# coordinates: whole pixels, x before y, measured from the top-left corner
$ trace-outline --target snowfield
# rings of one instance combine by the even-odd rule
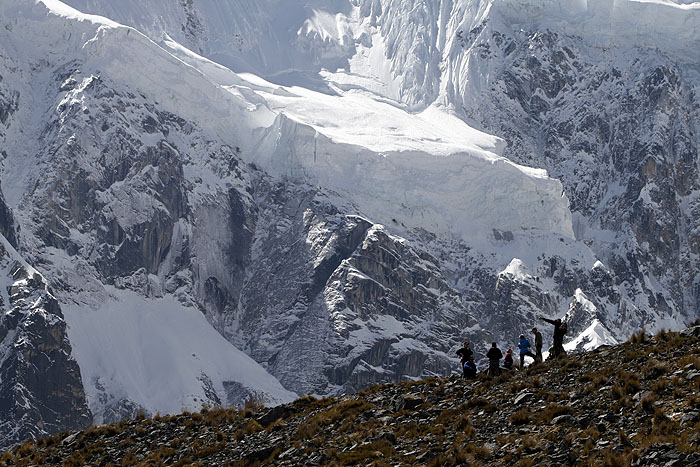
[[[198,310],[184,306],[171,297],[147,299],[133,292],[109,288],[110,298],[97,309],[67,305],[63,306],[74,356],[80,365],[91,411],[95,414],[102,414],[105,408],[125,398],[147,410],[168,413],[178,413],[184,410],[197,410],[204,404],[212,403],[212,391],[220,396],[219,404],[230,405],[237,403],[235,392],[231,400],[226,400],[224,383],[238,382],[262,403],[273,405],[293,401],[297,395],[285,389],[255,361],[234,347],[215,331]]]

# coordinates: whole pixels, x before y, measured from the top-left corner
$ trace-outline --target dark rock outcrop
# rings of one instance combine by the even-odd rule
[[[15,253],[0,245],[0,263],[9,285],[3,295],[9,298],[9,303],[2,303],[3,312],[0,322],[1,353],[0,372],[0,443],[5,446],[29,438],[35,438],[66,429],[78,429],[88,427],[92,420],[83,389],[79,367],[71,355],[71,346],[66,333],[66,325],[58,303],[47,288],[46,282],[38,273],[29,269],[17,258]]]

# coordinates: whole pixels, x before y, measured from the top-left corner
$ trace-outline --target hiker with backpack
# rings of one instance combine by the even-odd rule
[[[512,370],[513,366],[513,352],[511,348],[509,348],[506,353],[503,364],[504,368],[509,369],[507,370]]]
[[[536,356],[529,350],[531,346],[530,341],[523,335],[525,334],[520,334],[519,339],[519,344],[518,344],[520,351],[520,369],[524,368],[524,360],[526,356],[536,359]]]
[[[536,327],[532,327],[532,331],[535,337],[535,342],[536,354],[535,361],[541,363],[543,360],[542,351],[543,341],[542,334],[538,331]]]
[[[477,374],[477,368],[474,361],[473,357],[469,357],[468,361],[463,364],[463,375],[465,379],[475,379]]]
[[[464,342],[463,347],[459,349],[456,353],[460,358],[460,363],[462,367],[463,371],[463,377],[467,378],[467,369],[466,365],[471,358],[473,362],[473,353],[468,342]]]
[[[552,320],[545,318],[541,316],[540,319],[553,325],[554,325],[553,344],[553,357],[557,357],[565,355],[565,351],[563,347],[563,341],[564,337],[567,332],[567,323],[562,321],[561,319]]]
[[[497,343],[493,341],[492,346],[489,350],[486,355],[489,361],[488,376],[498,376],[500,373],[500,369],[499,364],[500,360],[503,356],[502,352],[497,347]]]

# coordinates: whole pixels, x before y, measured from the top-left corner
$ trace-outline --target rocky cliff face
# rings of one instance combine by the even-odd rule
[[[112,421],[157,409],[159,403],[148,405],[126,390],[113,387],[128,376],[104,369],[104,357],[119,361],[121,356],[104,354],[110,341],[137,340],[144,333],[145,345],[164,339],[197,339],[197,328],[188,335],[149,335],[148,323],[141,320],[121,329],[109,329],[110,314],[100,310],[122,292],[133,292],[147,300],[142,307],[165,296],[174,296],[179,304],[215,320],[235,308],[250,253],[254,214],[249,168],[243,168],[239,148],[213,141],[195,124],[160,108],[145,96],[96,73],[83,73],[84,62],[59,58],[53,63],[32,63],[27,66],[8,54],[2,85],[3,110],[2,138],[7,141],[5,191],[22,204],[14,224],[13,209],[3,203],[0,212],[7,249],[15,245],[21,253],[6,254],[6,271],[12,279],[7,288],[3,326],[3,444],[75,426]],[[183,384],[194,385],[193,404],[240,404],[251,398],[277,403],[293,394],[283,390],[276,397],[265,382],[242,383],[231,376],[233,366],[244,370],[255,362],[219,362],[219,368],[194,370],[196,379],[183,378]],[[148,355],[134,348],[122,350],[137,353],[135,361],[125,363],[136,374],[152,380]],[[65,320],[59,303],[88,312],[83,316],[95,321],[96,329],[83,328],[71,312]],[[82,380],[70,341],[83,359],[96,357],[96,374],[88,371]],[[211,348],[219,358],[232,357],[219,351],[228,344],[223,339],[217,344],[199,341],[198,348]],[[32,102],[41,101],[40,123],[31,127]],[[26,84],[40,77],[45,88],[36,93]],[[47,280],[19,258],[41,267]],[[178,382],[159,380],[155,385],[165,389]],[[128,324],[126,316],[111,324]],[[156,344],[154,354],[163,352]],[[99,329],[103,339],[93,334]],[[120,336],[124,331],[136,336]],[[199,325],[209,326],[203,318]],[[269,380],[282,389],[270,375]]]
[[[4,311],[0,320],[0,413],[0,443],[6,445],[56,432],[70,427],[81,428],[88,427],[92,420],[81,379],[80,368],[71,354],[72,349],[66,331],[66,324],[58,302],[50,292],[43,277],[23,261],[9,242],[2,236],[0,247],[0,264],[3,286],[1,297]]]
[[[11,209],[0,194],[0,302],[3,311],[0,319],[0,444],[6,446],[28,438],[34,438],[72,427],[86,427],[91,423],[92,415],[87,405],[79,367],[72,355],[71,345],[66,332],[66,324],[59,303],[49,289],[47,282],[38,271],[27,264],[15,249],[18,245],[18,228]],[[8,87],[0,72],[0,141],[7,150],[5,138],[8,127],[13,124],[13,115],[19,110],[20,92]],[[10,157],[4,148],[1,153],[3,158]]]
[[[418,377],[449,372],[452,365],[450,353],[463,330],[477,325],[477,321],[462,311],[460,294],[446,282],[434,257],[360,216],[346,214],[353,206],[332,204],[328,196],[308,188],[263,180],[258,186],[260,198],[249,262],[236,313],[229,311],[233,299],[224,300],[229,291],[222,292],[218,316],[224,317],[223,329],[231,339],[260,361],[287,386],[299,393],[330,393],[353,391],[372,383],[409,376]],[[270,261],[270,252],[274,252],[278,260]]]
[[[507,140],[507,157],[529,166],[542,167],[561,180],[571,205],[577,240],[589,247],[613,282],[600,291],[588,283],[589,265],[566,265],[566,255],[544,253],[536,262],[524,262],[542,280],[553,271],[548,265],[555,261],[566,284],[560,290],[575,310],[577,288],[596,309],[595,314],[611,332],[621,338],[642,324],[656,329],[674,321],[692,319],[697,313],[695,263],[696,259],[695,198],[698,113],[696,76],[691,70],[693,44],[698,44],[698,35],[678,24],[697,21],[697,9],[671,4],[598,1],[583,5],[576,2],[515,3],[507,0],[488,2],[385,2],[372,0],[326,7],[335,17],[339,33],[331,33],[327,18],[319,13],[303,23],[289,49],[296,68],[312,74],[324,59],[331,72],[340,65],[353,73],[337,71],[325,76],[330,83],[343,89],[351,84],[363,88],[369,86],[357,76],[378,77],[385,85],[368,89],[419,110],[435,102],[449,106],[469,122]],[[273,77],[284,73],[285,61],[258,62],[250,56],[264,54],[265,42],[260,36],[257,46],[251,45],[257,33],[247,29],[243,38],[251,47],[224,52],[211,42],[207,53],[228,65],[243,61]],[[244,31],[242,25],[225,31],[206,5],[188,2],[178,14],[198,23],[197,32],[181,39],[196,48],[207,42],[213,30],[229,39]],[[136,18],[127,10],[75,1],[77,6],[116,15],[119,20],[150,31],[156,39],[162,31],[179,24],[150,26],[148,18]],[[337,56],[317,56],[311,69],[298,53],[313,50],[319,36],[349,62],[337,65]],[[250,23],[263,17],[286,24],[262,4],[254,11],[237,4]],[[596,25],[596,35],[584,29],[583,20]],[[303,17],[307,7],[289,7]],[[276,37],[296,29],[275,31]],[[500,270],[489,272],[492,283]],[[498,309],[511,307],[508,303],[500,303]]]
[[[650,327],[672,316],[694,317],[698,314],[696,261],[697,159],[698,104],[696,95],[697,81],[686,72],[683,59],[642,47],[625,47],[618,44],[592,45],[589,39],[549,30],[526,29],[516,32],[487,20],[470,30],[456,31],[464,38],[459,45],[477,68],[498,62],[489,79],[488,88],[477,101],[455,96],[466,118],[476,121],[488,130],[504,136],[509,142],[507,155],[521,163],[543,167],[562,180],[572,205],[577,238],[589,245],[609,270],[610,278],[600,278],[591,299],[606,326],[626,332],[642,323]]]

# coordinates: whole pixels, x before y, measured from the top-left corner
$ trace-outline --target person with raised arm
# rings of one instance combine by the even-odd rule
[[[551,320],[544,317],[540,315],[539,319],[554,325],[553,344],[553,357],[557,357],[565,355],[565,351],[563,347],[563,340],[564,336],[567,332],[567,324],[560,319]]]

